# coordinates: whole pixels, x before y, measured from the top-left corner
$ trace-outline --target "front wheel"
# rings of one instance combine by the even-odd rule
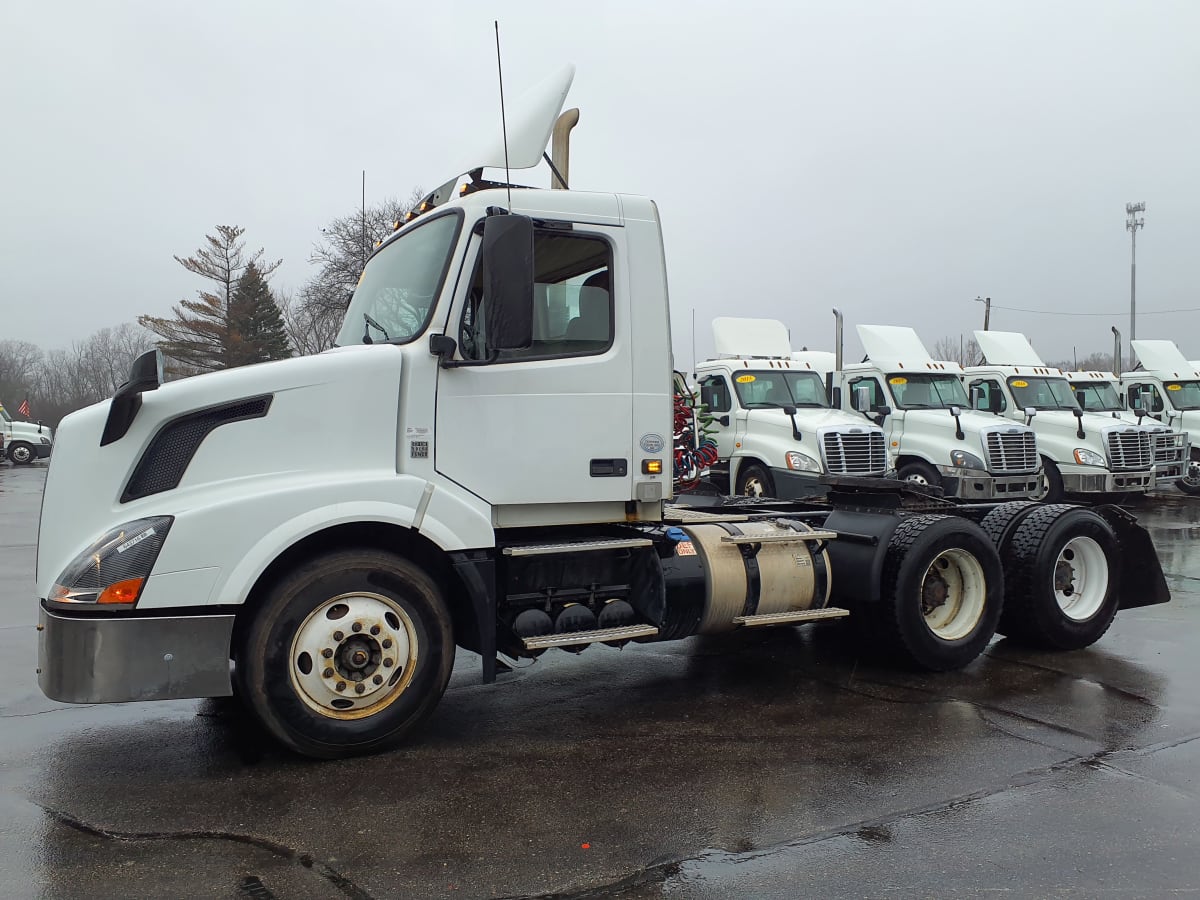
[[[436,707],[450,677],[454,656],[451,619],[436,583],[409,561],[378,551],[342,551],[319,558],[290,573],[270,590],[245,632],[235,660],[240,693],[254,714],[279,741],[300,754],[320,758],[336,758],[374,751],[415,728]]]
[[[755,463],[740,466],[737,481],[737,494],[755,497],[775,497],[775,490],[772,477],[767,468]]]
[[[1070,505],[1048,505],[1035,510],[1022,520],[1005,549],[1004,564],[1009,576],[1003,615],[998,630],[1012,639],[1049,649],[1072,650],[1092,645],[1109,629],[1119,605],[1120,557],[1118,541],[1112,527],[1095,511]]]
[[[32,446],[24,442],[19,441],[12,444],[8,447],[8,457],[15,465],[28,465],[32,463],[35,457],[35,453]]]
[[[1176,481],[1176,486],[1182,491],[1190,495],[1195,496],[1200,495],[1200,460],[1190,460],[1183,476]]]
[[[940,474],[934,466],[921,460],[914,460],[906,463],[898,469],[897,477],[901,480],[921,488],[941,488],[943,484]]]
[[[981,653],[994,634],[1003,598],[1003,576],[998,554],[988,536],[976,524],[955,516],[919,515],[906,519],[898,526],[889,543],[882,573],[880,619],[876,634],[893,655],[914,667],[937,671],[956,669],[967,665]]]
[[[1059,470],[1055,463],[1043,457],[1043,476],[1039,483],[1038,489],[1032,496],[1033,500],[1051,504],[1060,502],[1064,495],[1063,479]]]

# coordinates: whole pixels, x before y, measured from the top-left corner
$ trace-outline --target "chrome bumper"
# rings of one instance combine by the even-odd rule
[[[1145,492],[1154,487],[1155,481],[1154,470],[1139,472],[1113,472],[1095,474],[1067,473],[1062,474],[1064,490],[1071,493],[1100,493]]]
[[[71,703],[94,703],[231,696],[230,649],[234,615],[211,615],[166,617],[119,617],[73,616],[42,607],[40,611],[38,680],[42,692],[51,699]]]
[[[944,496],[971,501],[983,501],[1026,498],[1035,494],[1042,478],[1042,473],[1038,472],[1024,475],[986,476],[973,476],[969,475],[960,477],[943,475],[943,484]]]

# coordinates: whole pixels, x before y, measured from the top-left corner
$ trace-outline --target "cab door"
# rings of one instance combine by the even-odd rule
[[[632,351],[629,330],[629,300],[620,227],[542,222],[534,233],[535,280],[533,342],[527,349],[495,353],[487,346],[486,307],[477,236],[472,239],[465,279],[451,313],[446,332],[458,342],[453,366],[439,368],[434,449],[436,470],[494,506],[625,502],[632,499],[633,438]]]

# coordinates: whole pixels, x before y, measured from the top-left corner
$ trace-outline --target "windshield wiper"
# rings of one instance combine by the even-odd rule
[[[373,327],[383,335],[384,340],[391,340],[388,332],[375,320],[368,314],[364,312],[363,317],[365,321],[364,333],[362,341],[365,344],[372,344],[373,341],[369,333],[371,327]]]

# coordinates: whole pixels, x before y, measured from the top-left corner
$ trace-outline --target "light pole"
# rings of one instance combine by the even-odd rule
[[[985,313],[983,330],[985,331],[989,330],[991,301],[990,297],[984,298],[976,296],[975,302],[981,302],[985,304]]]
[[[1146,202],[1126,203],[1127,222],[1126,227],[1131,234],[1131,296],[1130,319],[1130,336],[1131,346],[1130,369],[1133,365],[1132,354],[1132,342],[1136,337],[1136,238],[1137,230],[1144,227],[1144,218],[1139,218],[1138,213],[1145,212]]]

